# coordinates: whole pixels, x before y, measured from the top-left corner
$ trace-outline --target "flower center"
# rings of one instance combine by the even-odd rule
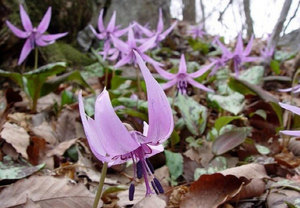
[[[154,194],[153,193],[151,189],[150,184],[157,195],[160,193],[164,193],[164,192],[163,188],[158,179],[155,178],[153,174],[154,174],[154,169],[152,165],[146,156],[146,154],[150,154],[152,151],[150,147],[146,144],[142,144],[142,145],[131,153],[131,156],[133,160],[134,175],[133,182],[137,176],[138,179],[144,178],[145,183],[146,187],[146,195]],[[129,200],[132,201],[134,197],[135,186],[132,182],[129,189]]]
[[[186,94],[187,92],[188,82],[187,84],[186,75],[181,73],[179,73],[177,79],[178,77],[177,87],[178,91],[182,94]]]

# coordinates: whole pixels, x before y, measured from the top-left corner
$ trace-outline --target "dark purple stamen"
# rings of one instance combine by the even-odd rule
[[[155,183],[152,181],[151,180],[151,184],[154,190],[157,195],[159,194],[156,186],[155,187]]]
[[[143,172],[143,165],[141,161],[138,161],[136,165],[137,167],[137,178],[140,179],[142,178]]]
[[[129,199],[131,202],[134,198],[135,187],[133,183],[131,183],[129,189]]]
[[[148,159],[147,157],[146,159],[145,159],[148,166],[152,174],[154,174],[154,169],[151,163]]]
[[[153,180],[157,189],[159,193],[163,194],[164,192],[164,190],[161,184],[158,179],[154,178]]]

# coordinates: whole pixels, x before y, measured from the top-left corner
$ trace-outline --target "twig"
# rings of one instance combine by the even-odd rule
[[[300,4],[300,0],[298,2],[298,4],[292,17],[290,18],[283,31],[283,35],[284,35],[287,28],[292,20],[296,17]]]

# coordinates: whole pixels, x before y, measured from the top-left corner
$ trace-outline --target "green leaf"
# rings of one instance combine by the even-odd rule
[[[249,114],[250,118],[251,117],[255,115],[258,115],[264,119],[265,121],[267,119],[267,115],[266,111],[262,109],[259,109],[254,112]]]
[[[202,142],[202,140],[203,139],[199,138],[196,140],[195,141],[194,137],[190,136],[186,138],[186,142],[188,142],[190,147],[200,147]]]
[[[72,145],[69,149],[68,148],[64,155],[67,157],[71,158],[74,162],[78,160],[78,152],[77,147],[76,145]]]
[[[170,139],[172,147],[173,147],[180,142],[180,137],[178,133],[176,132],[178,131],[173,130],[172,135],[171,133]]]
[[[264,73],[264,68],[261,66],[255,66],[243,71],[242,71],[239,77],[240,80],[244,80],[254,85],[258,85],[262,83],[262,81]]]
[[[121,108],[116,111],[117,115],[121,116],[122,115],[128,115],[134,117],[139,118],[144,121],[147,121],[148,119],[148,115],[146,113],[140,112],[134,109],[130,108]]]
[[[242,118],[241,116],[223,116],[219,118],[215,121],[215,125],[214,126],[218,132],[219,132],[222,127],[230,123],[231,121]]]
[[[71,92],[67,90],[64,90],[61,94],[61,107],[65,106],[63,105],[68,105],[76,102],[78,100],[74,97],[76,96]]]
[[[23,84],[22,75],[20,73],[12,72],[5,71],[1,69],[0,70],[0,76],[9,78],[10,79],[23,89]]]
[[[294,52],[282,51],[275,51],[274,58],[277,61],[282,62],[286,60],[292,59],[293,58],[297,55],[298,51]]]
[[[280,73],[280,63],[279,62],[275,60],[271,60],[270,65],[271,68],[273,72],[277,75],[281,74]]]
[[[72,81],[76,82],[84,87],[89,88],[94,94],[94,91],[86,82],[81,75],[79,71],[75,70],[56,77],[44,83],[41,90],[41,96],[44,96],[57,89],[59,86],[61,84],[68,81]]]
[[[3,161],[0,161],[0,180],[7,179],[12,180],[24,178],[44,168],[45,164],[41,164],[36,166],[32,166],[30,163],[23,159],[21,159],[18,161],[13,161],[12,157],[6,156],[3,159]]]
[[[195,135],[199,135],[203,133],[205,129],[207,118],[207,110],[205,106],[203,106],[197,102],[192,98],[184,95],[179,94],[176,98],[174,103],[179,109],[183,119],[189,131]]]
[[[260,154],[266,155],[270,153],[270,149],[262,145],[256,144],[255,142],[255,146],[257,150]]]
[[[215,139],[212,146],[212,150],[215,155],[220,155],[238,146],[244,142],[247,136],[247,133],[244,131],[232,130],[221,135]]]
[[[213,174],[220,171],[227,169],[228,166],[226,158],[221,156],[217,156],[219,157],[214,158],[209,164],[207,168],[196,168],[195,172],[194,173],[194,179],[195,181],[199,179],[201,175],[206,174]]]
[[[166,150],[165,149],[166,163],[166,164],[169,169],[170,174],[172,179],[175,180],[180,176],[182,175],[183,171],[183,158],[181,154],[179,153],[174,153],[170,151]]]
[[[213,94],[208,94],[208,99],[211,101],[213,101],[218,104],[218,106],[225,110],[234,114],[235,115],[236,115],[240,112],[241,112],[244,107],[244,97],[242,94],[235,92],[233,94],[226,96],[217,95]]]

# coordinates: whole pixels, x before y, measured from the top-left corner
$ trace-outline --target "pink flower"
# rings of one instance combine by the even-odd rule
[[[279,102],[279,105],[283,108],[292,112],[298,115],[300,115],[300,108],[292,105],[286,104]],[[279,131],[282,133],[286,135],[294,136],[296,137],[300,137],[300,130],[282,130],[284,131]]]
[[[165,94],[158,83],[152,76],[141,57],[136,51],[133,51],[146,83],[147,90],[149,126],[144,121],[144,130],[143,134],[133,129],[127,129],[115,113],[110,100],[108,92],[105,88],[95,101],[95,113],[94,120],[85,115],[82,96],[80,91],[79,98],[79,109],[85,133],[92,151],[97,158],[103,162],[108,162],[108,166],[124,163],[129,160],[133,160],[134,176],[140,178],[144,177],[146,186],[146,195],[153,193],[150,186],[151,183],[153,190],[158,193],[164,193],[163,189],[160,183],[153,175],[154,171],[147,158],[164,150],[162,143],[169,138],[174,126],[171,107]],[[129,189],[129,199],[133,201],[134,189],[134,184],[132,183]]]
[[[7,20],[6,19],[6,24],[15,35],[20,38],[25,38],[27,39],[23,47],[18,61],[18,65],[20,65],[26,58],[29,54],[31,50],[35,48],[37,46],[46,46],[54,43],[56,39],[60,38],[68,34],[66,33],[68,32],[64,33],[44,35],[49,26],[50,21],[51,17],[51,7],[49,7],[42,20],[38,26],[37,28],[33,27],[30,19],[28,15],[24,9],[22,5],[20,5],[20,14],[23,27],[26,31],[23,31],[19,29],[12,24]]]

